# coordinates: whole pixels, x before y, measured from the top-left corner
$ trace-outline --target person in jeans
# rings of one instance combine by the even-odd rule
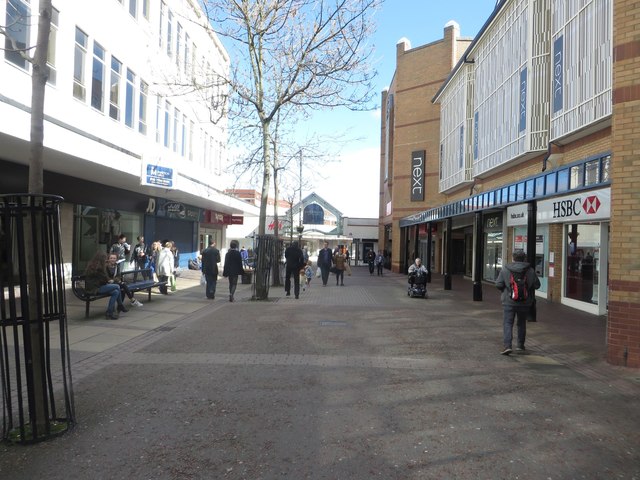
[[[118,314],[116,311],[116,304],[119,311],[127,311],[122,302],[120,285],[111,278],[107,270],[107,254],[102,251],[98,251],[94,256],[87,266],[85,273],[85,289],[88,294],[95,295],[109,295],[109,301],[106,313],[106,319],[110,319],[114,320],[118,319]]]
[[[134,292],[130,291],[125,282],[121,280],[118,276],[117,267],[117,255],[111,252],[108,256],[106,269],[110,279],[113,280],[113,283],[117,283],[120,287],[121,291],[121,297],[124,301],[125,295],[130,301],[132,306],[138,307],[142,307],[143,304],[134,298]],[[127,312],[126,308],[118,306],[118,311],[123,312]]]
[[[512,342],[514,321],[517,316],[518,335],[517,333],[517,350],[524,351],[525,349],[527,315],[531,309],[535,299],[535,290],[540,288],[541,284],[534,270],[526,260],[526,253],[522,250],[518,249],[513,252],[513,262],[508,264],[502,268],[496,282],[496,287],[502,292],[501,297],[503,308],[503,346],[502,355],[509,355],[512,351]],[[526,276],[526,282],[528,289],[526,300],[518,301],[511,298],[511,274],[517,272],[524,272]]]
[[[233,303],[238,280],[238,277],[244,273],[242,257],[238,249],[239,243],[235,240],[230,241],[230,247],[225,256],[225,261],[223,271],[223,277],[228,278],[229,284],[229,301]]]

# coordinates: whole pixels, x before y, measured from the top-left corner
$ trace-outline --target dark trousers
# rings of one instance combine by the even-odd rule
[[[527,318],[530,308],[529,306],[517,306],[503,305],[503,346],[506,348],[512,348],[512,342],[514,322],[517,317],[517,326],[518,330],[517,337],[517,346],[522,347],[525,345],[526,333]]]
[[[206,297],[212,300],[215,296],[217,283],[217,275],[215,274],[205,274],[206,286]]]
[[[375,266],[374,265],[374,261],[369,261],[368,264],[370,274],[373,275]]]
[[[336,285],[343,284],[344,276],[344,270],[338,270],[336,274]]]
[[[381,276],[383,275],[383,265],[384,264],[380,263],[378,264],[377,265],[377,274]]]
[[[320,265],[319,267],[321,271],[321,276],[323,284],[324,285],[326,285],[328,281],[330,270],[330,266],[326,265]]]
[[[294,282],[294,293],[297,298],[299,296],[300,288],[300,281],[299,268],[291,268],[287,265],[286,269],[285,290],[288,295],[290,293],[291,283],[291,277],[293,274]]]
[[[167,282],[168,284],[169,277],[165,275],[158,275],[158,280],[161,282]],[[168,288],[167,284],[164,285],[159,287],[159,289],[161,293],[166,295],[168,292]]]
[[[230,275],[228,276],[229,284],[229,291],[231,298],[234,295],[237,287],[238,279],[238,275]]]

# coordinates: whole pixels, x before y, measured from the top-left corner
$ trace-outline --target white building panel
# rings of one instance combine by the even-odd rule
[[[612,112],[612,67],[613,63],[612,42],[612,27],[613,9],[612,0],[556,0],[552,6],[552,56],[553,66],[551,116],[551,139],[556,140],[575,132],[610,116]]]
[[[53,5],[57,10],[54,42],[51,48],[55,70],[55,81],[48,86],[45,97],[45,147],[55,152],[58,160],[66,156],[84,160],[89,170],[93,164],[113,170],[113,177],[104,179],[105,183],[117,179],[117,174],[140,176],[143,158],[150,157],[172,164],[179,173],[223,190],[224,185],[217,185],[217,178],[226,164],[227,124],[218,101],[224,91],[212,85],[214,73],[225,74],[229,67],[229,58],[196,2],[188,0],[95,1],[79,0],[54,0]],[[0,52],[0,132],[24,142],[29,140],[28,112],[31,101],[31,81],[29,64],[17,65],[4,50]],[[4,25],[11,15],[26,14],[37,15],[38,0],[0,0],[0,24]],[[20,32],[33,46],[37,33],[36,22],[30,18],[31,27]],[[45,169],[59,171],[65,160],[54,166],[45,155]],[[177,188],[193,191],[195,187],[181,180]],[[26,164],[26,158],[4,157]],[[79,170],[74,175],[86,179]],[[211,118],[220,118],[216,124]]]
[[[538,97],[545,90],[549,77],[549,45],[548,36],[549,0],[515,0],[505,5],[491,25],[487,29],[469,54],[469,58],[475,62],[474,134],[472,146],[473,154],[473,176],[480,176],[529,152],[546,149],[548,134],[548,111],[545,97]]]
[[[440,169],[439,190],[443,192],[462,185],[471,181],[471,160],[468,147],[471,143],[472,119],[473,108],[471,102],[473,98],[473,71],[470,65],[464,65],[457,70],[440,97],[441,111],[440,134],[441,141],[440,146]]]

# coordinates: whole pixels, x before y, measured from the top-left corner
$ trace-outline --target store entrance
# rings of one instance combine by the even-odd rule
[[[565,235],[566,241],[564,298],[592,305],[598,306],[596,313],[602,314],[606,312],[606,297],[607,289],[606,272],[607,268],[606,261],[606,247],[608,243],[608,229],[603,224],[593,223],[565,224]]]

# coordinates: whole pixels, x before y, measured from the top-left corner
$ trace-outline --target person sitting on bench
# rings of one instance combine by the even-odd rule
[[[121,291],[120,287],[109,274],[107,270],[107,254],[102,251],[98,251],[89,263],[86,269],[85,276],[85,288],[86,292],[92,295],[108,295],[110,296],[105,318],[114,320],[118,319],[118,314],[115,310],[117,302],[117,310],[123,312],[127,311],[122,302]]]
[[[115,283],[119,284],[121,291],[121,298],[125,298],[123,297],[126,296],[130,299],[131,305],[137,307],[142,307],[143,305],[141,302],[134,298],[134,293],[129,290],[126,283],[121,281],[117,276],[118,272],[118,258],[116,254],[112,253],[108,255],[107,268],[107,272],[110,278]],[[120,311],[124,311],[122,310],[119,308]]]

